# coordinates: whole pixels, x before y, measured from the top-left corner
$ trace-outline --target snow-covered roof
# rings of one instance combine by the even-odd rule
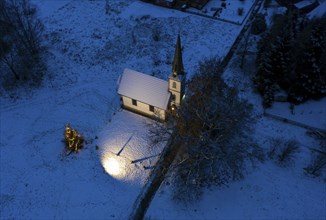
[[[125,69],[120,80],[118,94],[134,99],[139,101],[159,108],[165,110],[167,109],[168,103],[171,95],[168,91],[168,82],[158,78],[151,76],[129,69]]]
[[[320,4],[320,5],[310,12],[308,15],[309,18],[320,17],[321,17],[326,14],[326,1],[325,1],[321,3]]]
[[[295,4],[294,5],[298,8],[303,8],[310,5],[315,1],[312,0],[304,0],[299,2]]]

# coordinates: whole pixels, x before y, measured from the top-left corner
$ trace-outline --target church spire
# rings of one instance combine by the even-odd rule
[[[183,75],[184,73],[183,63],[182,58],[182,51],[181,47],[180,34],[178,34],[178,36],[176,46],[174,58],[172,65],[172,73],[175,78],[178,75]]]

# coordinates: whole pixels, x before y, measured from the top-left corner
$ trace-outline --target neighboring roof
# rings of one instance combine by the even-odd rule
[[[299,2],[298,2],[294,4],[298,9],[303,8],[310,5],[314,3],[316,1],[308,0],[304,0]]]
[[[317,7],[308,14],[308,17],[311,18],[317,17],[321,17],[326,14],[326,1],[323,2]]]
[[[119,83],[118,94],[134,99],[139,101],[159,108],[165,110],[167,109],[168,103],[171,95],[168,91],[168,82],[158,78],[151,76],[129,69],[125,69],[122,75]]]

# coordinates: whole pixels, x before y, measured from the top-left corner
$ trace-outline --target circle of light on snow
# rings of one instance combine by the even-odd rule
[[[112,157],[111,157],[109,158],[108,158],[104,161],[103,166],[106,172],[112,176],[117,177],[120,175],[121,175],[121,166],[119,162],[116,158]]]

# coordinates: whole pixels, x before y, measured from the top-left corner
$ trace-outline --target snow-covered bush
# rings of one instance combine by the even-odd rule
[[[305,173],[315,176],[319,176],[324,172],[326,172],[326,151],[313,151],[312,154],[312,158],[310,164],[304,168]]]
[[[273,160],[279,165],[284,167],[285,166],[289,166],[293,161],[294,163],[295,156],[299,151],[299,144],[296,140],[292,139],[288,140],[285,140],[281,138],[276,138],[271,140],[271,145],[269,150],[267,154],[268,154],[269,158]]]
[[[309,134],[310,135],[318,140],[319,144],[320,145],[316,148],[312,148],[311,151],[311,161],[309,165],[304,168],[305,173],[308,174],[315,176],[321,176],[323,173],[326,174],[326,133],[324,132],[310,131]]]

